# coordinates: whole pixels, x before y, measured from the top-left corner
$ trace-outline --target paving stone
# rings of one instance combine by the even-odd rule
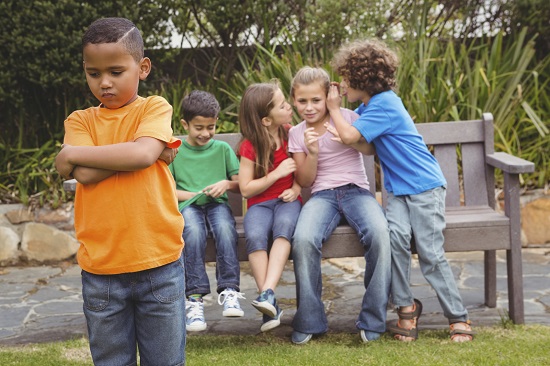
[[[82,310],[80,267],[73,265],[64,270],[54,267],[2,268],[0,276],[0,344],[16,344],[62,340],[86,335],[85,319]],[[447,257],[450,261],[464,303],[475,326],[498,325],[508,321],[506,310],[508,303],[505,257],[505,251],[498,251],[497,308],[489,308],[483,305],[484,299],[483,256],[482,252],[468,253],[451,253]],[[360,310],[363,293],[364,260],[359,258],[332,263],[324,260],[322,264],[323,278],[323,300],[327,313],[330,332],[344,332],[358,334],[355,323]],[[215,264],[206,264],[213,293],[205,297],[205,312],[208,328],[200,334],[188,334],[193,337],[203,334],[238,334],[262,337],[267,336],[260,332],[262,316],[250,303],[257,295],[257,289],[247,261],[241,264],[241,292],[245,293],[246,299],[240,302],[245,314],[243,318],[226,318],[222,316],[222,306],[218,305],[215,278]],[[546,252],[550,252],[550,247],[543,250],[524,250],[524,269],[525,319],[528,324],[533,323],[550,325],[550,276]],[[448,325],[435,294],[420,272],[417,261],[413,261],[411,279],[413,294],[424,303],[424,313],[420,322],[420,329],[448,329]],[[292,261],[286,265],[276,293],[284,313],[279,327],[270,332],[272,336],[288,338],[292,332],[291,323],[296,310],[295,283]],[[396,312],[390,307],[387,314],[387,324],[394,324],[397,318]]]
[[[69,301],[50,301],[43,304],[35,306],[33,309],[36,314],[41,315],[47,315],[62,314],[66,315],[76,313],[83,313],[83,302]]]
[[[28,315],[32,308],[27,305],[21,305],[14,307],[5,307],[7,306],[0,307],[0,314],[3,314],[0,317],[0,329],[11,328],[21,326]]]
[[[29,283],[21,283],[23,284],[15,283],[0,283],[0,299],[9,299],[22,298],[26,296],[31,291],[36,290],[36,285]]]
[[[46,288],[41,288],[33,294],[29,296],[27,300],[29,303],[34,302],[43,302],[54,299],[61,299],[70,295],[73,295],[65,291],[63,291],[56,288],[44,287]]]
[[[15,283],[36,283],[40,279],[47,279],[53,276],[59,275],[62,271],[58,268],[45,266],[39,267],[31,267],[19,268],[13,267],[7,270],[7,273],[0,275],[0,282]]]

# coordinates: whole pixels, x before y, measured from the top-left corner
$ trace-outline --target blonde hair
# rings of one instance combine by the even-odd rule
[[[321,68],[305,66],[300,69],[296,74],[292,80],[291,85],[291,97],[294,98],[296,89],[298,85],[309,85],[313,83],[318,82],[327,95],[330,87],[330,77],[327,71]]]
[[[256,156],[255,163],[256,163],[254,172],[255,178],[266,176],[273,165],[273,156],[276,149],[276,142],[262,123],[262,119],[269,116],[270,112],[274,107],[274,96],[276,91],[280,89],[279,84],[276,80],[266,83],[259,83],[250,85],[246,90],[241,100],[238,117],[242,138],[250,141],[255,151]],[[278,132],[281,141],[287,141],[287,130],[281,125]]]

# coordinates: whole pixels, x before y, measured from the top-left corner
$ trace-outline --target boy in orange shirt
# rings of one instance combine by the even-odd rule
[[[92,357],[95,365],[132,365],[137,363],[136,348],[139,347],[141,363],[151,365],[185,365],[185,289],[184,266],[181,256],[183,245],[183,220],[178,210],[175,186],[167,164],[172,161],[181,142],[172,136],[171,122],[172,108],[166,100],[158,96],[143,98],[137,95],[139,80],[145,80],[151,69],[151,61],[143,55],[143,41],[139,31],[131,21],[123,18],[103,18],[92,23],[83,36],[83,64],[87,82],[94,96],[101,102],[99,106],[73,112],[65,121],[64,146],[56,158],[56,168],[64,178],[74,178],[78,181],[75,200],[75,232],[80,245],[77,255],[78,262],[82,269],[82,291]]]

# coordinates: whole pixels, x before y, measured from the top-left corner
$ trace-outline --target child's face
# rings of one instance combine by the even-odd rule
[[[320,83],[315,82],[308,85],[297,85],[294,91],[294,104],[300,117],[309,125],[319,123],[323,123],[326,119],[328,115],[326,104],[326,92]]]
[[[83,48],[84,66],[87,82],[93,94],[106,108],[113,109],[119,108],[129,104],[137,98],[139,80],[144,80],[150,72],[151,64],[149,58],[144,58],[138,63],[134,59],[126,50],[123,45],[116,43],[103,43],[99,44],[88,44]]]
[[[203,146],[207,144],[213,137],[215,133],[216,127],[217,117],[209,117],[195,116],[191,121],[187,122],[182,119],[181,122],[188,134],[186,141],[192,146]]]
[[[268,117],[264,118],[264,124],[268,127],[278,128],[279,126],[293,122],[292,121],[293,113],[291,105],[287,102],[281,90],[277,89],[273,97],[273,107],[269,113]]]
[[[363,101],[368,95],[366,92],[356,89],[353,88],[349,86],[349,81],[345,79],[343,79],[340,83],[341,96],[346,96],[347,100],[351,103],[359,101]]]

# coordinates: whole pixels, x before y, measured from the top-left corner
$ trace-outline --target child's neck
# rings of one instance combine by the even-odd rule
[[[277,126],[275,127],[271,126],[268,128],[268,132],[273,138],[276,143],[277,147],[277,149],[280,148],[281,144],[280,138],[279,135],[279,127]]]
[[[329,122],[330,120],[330,115],[327,110],[327,112],[324,117],[317,122],[313,123],[308,123],[306,120],[306,127],[309,128],[313,127],[315,131],[321,135],[326,131],[326,130],[324,126],[325,122]]]

